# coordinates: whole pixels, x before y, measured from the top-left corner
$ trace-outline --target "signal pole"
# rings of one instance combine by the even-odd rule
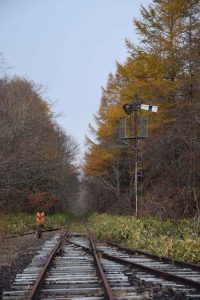
[[[134,100],[133,106],[134,118],[134,132],[135,142],[134,149],[135,163],[134,186],[135,204],[135,217],[138,218],[138,109],[140,108],[140,104],[137,93],[133,98]]]
[[[135,203],[135,216],[137,219],[138,215],[138,119],[137,102],[135,102],[134,109],[134,127],[135,145],[135,180],[134,185]]]
[[[131,116],[133,113],[134,117],[134,138],[133,136],[134,142],[134,188],[135,208],[135,217],[138,218],[138,109],[142,109],[154,112],[157,112],[158,107],[150,105],[142,104],[139,101],[138,95],[136,93],[133,98],[134,101],[133,104],[129,104],[127,103],[123,105],[123,108],[126,114],[130,115],[130,128],[131,126]],[[134,203],[132,203],[132,207],[134,207]],[[130,133],[131,135],[131,131],[130,129]]]

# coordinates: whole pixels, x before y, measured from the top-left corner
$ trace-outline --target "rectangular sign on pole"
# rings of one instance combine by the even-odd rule
[[[141,109],[154,112],[157,112],[158,108],[158,106],[149,105],[143,104],[141,104]]]

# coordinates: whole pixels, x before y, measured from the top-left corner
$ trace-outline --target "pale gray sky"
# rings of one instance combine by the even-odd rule
[[[3,54],[7,62],[12,68],[9,73],[21,76],[38,83],[48,86],[46,97],[56,103],[53,110],[64,114],[57,121],[62,127],[77,140],[83,153],[84,136],[88,131],[88,123],[92,121],[93,114],[97,111],[101,95],[101,86],[105,86],[109,72],[114,72],[116,60],[123,63],[127,56],[127,52],[124,41],[125,37],[133,41],[137,40],[136,33],[132,23],[133,17],[140,17],[140,4],[147,6],[151,0],[0,0],[0,50]]]

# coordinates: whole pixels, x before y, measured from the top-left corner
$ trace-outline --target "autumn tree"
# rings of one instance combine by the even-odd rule
[[[91,206],[94,208],[98,207],[100,211],[104,211],[109,210],[117,212],[125,212],[130,209],[130,199],[133,193],[133,171],[131,154],[129,150],[121,144],[118,138],[118,134],[119,118],[125,116],[119,104],[120,98],[120,90],[119,85],[122,78],[116,77],[111,74],[110,73],[106,89],[102,89],[102,96],[99,111],[95,116],[95,120],[97,125],[97,130],[90,125],[90,130],[93,135],[93,140],[87,138],[87,146],[88,148],[85,155],[85,162],[83,168],[86,177],[85,181],[89,190],[90,198],[93,193],[95,199]],[[103,197],[101,196],[103,192]]]
[[[96,186],[101,184],[103,188],[113,192],[111,198],[109,194],[106,201],[108,209],[113,206],[114,201],[109,198],[117,199],[128,208],[125,204],[124,198],[128,200],[131,195],[131,187],[134,180],[132,166],[134,162],[130,158],[130,151],[119,143],[118,134],[118,119],[125,116],[122,110],[122,105],[126,102],[133,102],[133,94],[138,94],[140,100],[144,103],[152,102],[159,105],[159,114],[150,118],[150,131],[151,137],[143,143],[145,161],[143,166],[145,175],[144,180],[144,192],[141,201],[141,210],[151,214],[177,216],[199,214],[199,198],[198,175],[200,167],[198,156],[198,142],[199,102],[199,81],[200,25],[199,21],[200,5],[199,0],[187,1],[173,0],[155,0],[146,8],[141,6],[141,19],[134,22],[140,42],[138,46],[126,40],[129,54],[127,61],[123,64],[117,63],[116,73],[109,75],[107,86],[103,91],[98,113],[95,117],[96,128],[91,128],[94,135],[94,140],[87,140],[88,150],[85,157],[84,169],[91,190],[92,182]],[[185,199],[182,208],[180,201],[181,197]],[[116,173],[121,180],[116,181]],[[116,194],[117,189],[120,193]]]
[[[5,78],[0,80],[0,163],[1,167],[0,176],[0,186],[1,204],[2,208],[30,210],[35,207],[38,197],[38,203],[41,207],[41,192],[45,203],[45,195],[49,202],[49,207],[62,205],[60,204],[68,202],[72,191],[76,191],[78,180],[78,173],[74,162],[77,150],[77,145],[70,136],[66,135],[56,122],[50,106],[42,97],[40,93],[40,89],[32,83],[24,79],[17,78],[11,79]],[[31,205],[30,199],[33,200]]]
[[[160,132],[160,137],[156,141],[156,147],[158,147],[160,155],[154,160],[151,158],[150,170],[154,172],[154,181],[157,177],[157,192],[152,193],[154,199],[160,199],[156,203],[156,209],[159,213],[163,213],[163,202],[167,203],[167,209],[163,214],[185,216],[199,214],[199,189],[197,180],[199,171],[197,142],[198,130],[198,125],[194,116],[199,114],[199,92],[198,88],[199,76],[199,42],[200,37],[199,33],[200,25],[200,1],[153,1],[153,5],[150,5],[148,9],[142,8],[142,21],[135,20],[135,24],[141,38],[141,41],[145,42],[145,48],[141,46],[143,51],[154,53],[158,52],[159,64],[163,66],[163,70],[167,76],[161,72],[162,80],[173,84],[173,91],[165,88],[165,92],[167,91],[168,98],[162,97],[163,101],[158,104],[162,107],[164,103],[168,113],[170,112],[171,121],[167,126],[163,124],[163,128]],[[170,110],[167,102],[172,102],[172,111]],[[177,160],[179,164],[178,172],[174,172],[177,167]],[[155,151],[155,146],[152,144],[153,151],[152,158]],[[168,153],[167,157],[163,156],[163,153]],[[155,169],[159,170],[155,177]],[[164,115],[164,121],[166,124],[166,115]],[[181,178],[178,184],[176,178]],[[152,179],[149,175],[147,182]],[[181,198],[184,203],[181,203]],[[166,178],[168,182],[166,185]],[[156,187],[155,180],[154,187]]]

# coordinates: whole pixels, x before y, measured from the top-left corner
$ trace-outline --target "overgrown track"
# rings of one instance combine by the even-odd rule
[[[68,241],[64,241],[65,235],[60,238],[57,234],[51,241],[47,242],[43,248],[33,260],[29,267],[24,270],[23,274],[19,274],[16,278],[15,282],[10,292],[5,292],[3,299],[8,300],[14,299],[18,300],[29,299],[27,300],[40,299],[46,299],[50,300],[61,299],[74,299],[101,300],[106,299],[110,300],[119,299],[123,300],[132,299],[139,299],[128,281],[128,277],[121,271],[122,267],[114,263],[107,262],[107,270],[110,272],[108,278],[105,275],[98,255],[95,248],[94,242],[90,238],[90,243],[91,247],[89,252],[75,245]],[[112,283],[112,289],[110,286],[110,280]]]
[[[11,291],[3,293],[3,299],[14,299],[18,300],[25,299],[34,299],[39,289],[39,288],[43,281],[46,273],[51,264],[53,259],[57,252],[61,243],[65,236],[65,234],[61,236],[60,234],[56,234],[51,240],[45,242],[44,246],[42,248],[33,259],[30,265],[24,270],[22,274],[18,274],[12,287]]]
[[[164,262],[152,257],[151,258],[141,253],[139,254],[126,248],[118,247],[117,245],[102,243],[95,244],[91,235],[87,236],[74,235],[66,237],[66,233],[62,235],[56,234],[51,240],[47,241],[42,249],[34,258],[31,264],[26,268],[22,274],[18,274],[12,287],[12,291],[4,292],[3,300],[21,300],[25,299],[32,300],[36,299],[57,300],[101,300],[105,299],[112,300],[120,300],[155,299],[148,296],[150,296],[152,288],[149,288],[149,282],[157,283],[159,296],[156,299],[200,299],[200,271],[188,268],[174,265],[168,262]],[[177,291],[173,296],[169,295],[169,288]],[[139,292],[136,284],[137,279],[141,284]],[[163,286],[167,291],[163,292]]]
[[[97,251],[101,253],[101,257],[102,257],[113,262],[114,261],[119,264],[125,265],[133,269],[137,277],[141,280],[149,282],[160,283],[164,287],[169,287],[175,290],[179,290],[185,294],[186,299],[200,299],[200,267],[195,265],[178,262],[172,263],[169,259],[165,258],[160,258],[154,255],[140,251],[128,249],[115,244],[109,243],[97,243]],[[72,238],[71,241],[78,246],[79,245],[85,249],[89,249],[89,245],[87,240],[83,236],[81,241],[80,238]]]
[[[115,247],[119,250],[124,251],[122,252],[128,253],[132,255],[142,255],[149,258],[172,264],[178,267],[178,266],[182,268],[184,267],[192,269],[200,272],[200,265],[189,263],[173,260],[169,258],[161,256],[158,256],[151,253],[136,249],[132,249],[125,247],[122,246],[118,244],[109,242],[106,242],[106,244],[111,245],[109,246]]]

